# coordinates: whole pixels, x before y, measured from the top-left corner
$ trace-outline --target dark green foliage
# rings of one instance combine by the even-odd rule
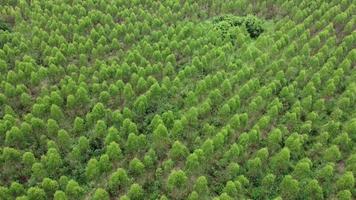
[[[238,33],[236,30],[237,27],[241,27],[245,28],[251,38],[256,38],[261,34],[264,32],[263,21],[255,16],[251,15],[244,16],[244,17],[229,15],[225,15],[223,16],[216,17],[212,20],[215,29],[219,30],[223,38],[229,37],[229,39],[233,42],[235,41]]]
[[[0,21],[0,30],[3,31],[7,31],[11,32],[11,28],[9,24],[1,20]],[[0,43],[1,44],[2,44],[1,40]]]

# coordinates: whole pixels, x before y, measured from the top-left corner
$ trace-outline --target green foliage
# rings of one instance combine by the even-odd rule
[[[118,161],[123,158],[122,153],[122,152],[120,148],[119,144],[118,144],[114,141],[112,142],[107,146],[106,151],[107,155],[109,156],[110,160],[114,161]]]
[[[172,147],[170,151],[169,152],[170,157],[175,160],[183,160],[188,154],[188,150],[186,146],[178,141],[174,142]]]
[[[288,175],[284,177],[279,187],[282,195],[283,199],[297,199],[300,189],[299,182],[296,180],[291,177],[293,176]]]
[[[135,158],[131,160],[129,164],[129,172],[132,174],[137,176],[138,175],[142,175],[144,172],[145,167],[144,165],[139,159]]]
[[[184,186],[187,182],[187,177],[184,171],[180,170],[173,170],[168,177],[167,184],[169,190],[180,189],[184,187]]]
[[[207,177],[201,176],[197,178],[194,186],[194,189],[198,194],[203,195],[207,195],[209,192],[208,182],[206,178]]]
[[[277,172],[285,172],[289,169],[290,165],[290,150],[287,148],[283,148],[282,150],[272,157],[270,162],[271,162],[272,169],[276,171]]]
[[[128,193],[128,197],[132,200],[141,200],[145,199],[144,196],[144,191],[140,185],[136,183],[135,183],[131,185],[129,190]]]
[[[352,190],[354,188],[355,184],[355,180],[354,176],[352,172],[348,172],[344,173],[337,181],[336,184],[338,189],[341,190],[345,190],[347,189]]]
[[[308,182],[305,188],[305,198],[308,199],[316,199],[314,200],[324,199],[323,195],[323,191],[317,180],[313,179]]]
[[[61,190],[57,190],[54,195],[54,198],[52,199],[57,200],[67,200],[66,194],[62,191]]]
[[[265,29],[263,24],[264,22],[260,19],[255,16],[251,15],[244,16],[244,17],[229,15],[225,15],[223,16],[215,17],[212,21],[214,25],[214,28],[220,31],[223,38],[227,37],[229,36],[232,41],[236,40],[236,37],[238,32],[235,31],[237,27],[239,27],[243,26],[246,30],[251,38],[256,38],[261,34],[263,33]]]
[[[340,150],[339,150],[338,146],[334,145],[331,146],[331,147],[325,150],[324,155],[324,159],[327,161],[331,162],[335,162],[339,160],[340,160],[341,156]]]
[[[65,189],[65,192],[69,199],[80,199],[84,193],[84,189],[75,181],[73,180],[69,180]]]
[[[98,161],[94,158],[93,158],[91,159],[90,159],[87,165],[85,173],[86,173],[86,176],[88,180],[93,180],[97,178],[100,174],[100,170]]]
[[[93,199],[94,200],[108,200],[110,199],[109,195],[105,189],[99,188],[97,189],[96,190],[94,194]]]
[[[10,27],[7,23],[2,21],[1,19],[0,21],[0,30],[3,31],[7,31],[11,32],[11,28]]]
[[[330,1],[249,1],[245,0],[203,1],[125,1],[89,0],[61,1],[2,0],[0,7],[0,200],[35,200],[48,199],[61,200],[112,199],[132,200],[149,199],[193,200],[264,199],[355,199],[356,154],[355,150],[356,132],[355,35],[354,2],[348,0]]]
[[[36,187],[32,187],[28,189],[27,194],[29,200],[44,200],[46,199],[45,192],[44,193],[43,189]]]
[[[116,193],[121,189],[127,186],[129,182],[129,178],[125,170],[121,168],[120,168],[116,170],[109,179],[108,186],[110,190],[110,192],[115,194]]]

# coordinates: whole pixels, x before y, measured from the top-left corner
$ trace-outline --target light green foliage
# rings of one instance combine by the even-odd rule
[[[73,180],[69,180],[65,189],[65,192],[70,199],[80,199],[84,193],[84,191],[82,187],[75,181]]]
[[[354,189],[355,184],[355,180],[354,176],[352,172],[348,172],[344,173],[337,181],[336,184],[338,189],[341,190],[349,189],[350,191],[353,187]]]
[[[141,200],[145,199],[144,196],[144,192],[142,188],[139,184],[135,183],[131,185],[129,190],[128,193],[128,197],[132,200]]]
[[[110,160],[115,161],[120,161],[118,160],[122,159],[122,152],[119,145],[114,141],[112,142],[107,146],[106,151],[107,155],[109,156]]]
[[[100,175],[100,170],[98,161],[96,159],[92,158],[93,159],[90,159],[86,167],[86,171],[85,171],[87,179],[90,180],[92,180],[96,178]]]
[[[32,187],[27,190],[27,196],[29,200],[44,200],[46,199],[46,195],[43,189],[42,189],[38,187]]]
[[[331,162],[335,162],[339,160],[340,160],[341,156],[340,150],[339,149],[336,145],[332,145],[332,146],[324,151],[324,159],[327,161]]]
[[[291,1],[206,0],[188,1],[177,0],[163,1],[135,0],[41,0],[0,0],[0,200],[33,200],[50,199],[59,200],[120,199],[124,200],[163,199],[175,200],[290,199],[355,199],[356,151],[356,131],[355,20],[355,2],[350,0],[316,1],[305,0]]]
[[[283,149],[272,157],[270,162],[273,169],[277,172],[283,172],[287,171],[290,165],[290,150],[287,148],[283,148]]]
[[[129,164],[129,172],[134,175],[142,175],[144,172],[145,167],[144,165],[139,159],[135,158],[131,160]]]
[[[54,200],[67,200],[66,194],[62,191],[61,190],[57,190],[54,195]]]
[[[106,190],[102,189],[103,188],[99,188],[97,189],[96,190],[94,194],[93,199],[94,200],[108,200],[110,199],[109,195]]]
[[[285,176],[279,186],[283,199],[297,199],[299,194],[300,189],[299,182],[296,180],[291,177],[293,176],[288,175],[286,176]]]
[[[323,195],[323,191],[317,180],[313,179],[314,180],[311,180],[307,183],[305,193],[305,198],[308,199],[313,200],[311,199],[319,200],[324,199]]]
[[[117,193],[118,190],[123,188],[127,186],[129,181],[129,178],[125,170],[121,168],[120,168],[116,170],[109,179],[108,186],[111,192],[113,193]]]
[[[170,190],[178,189],[183,188],[187,181],[187,177],[183,170],[173,170],[168,177],[168,180],[167,185],[169,190]]]
[[[181,160],[185,159],[185,158],[188,154],[188,150],[186,146],[180,142],[179,141],[175,141],[177,142],[174,142],[172,147],[169,152],[170,157],[175,160]]]

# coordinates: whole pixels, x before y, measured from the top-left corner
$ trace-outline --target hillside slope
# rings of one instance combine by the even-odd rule
[[[87,199],[102,200],[117,199],[126,200],[163,199],[217,200],[240,199],[331,199],[350,200],[356,198],[355,180],[356,170],[356,41],[355,22],[356,4],[354,0],[315,1],[299,0],[282,1],[210,0],[173,0],[161,1],[139,0],[2,0],[0,11],[0,200],[74,200]]]

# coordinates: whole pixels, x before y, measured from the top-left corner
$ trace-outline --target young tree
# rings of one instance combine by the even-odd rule
[[[311,180],[309,180],[305,188],[305,198],[309,200],[320,200],[324,199],[323,192],[323,191],[319,184],[317,180],[313,179]]]
[[[99,163],[99,168],[101,172],[105,174],[110,171],[112,167],[112,163],[111,163],[108,155],[106,154],[104,154],[100,156]]]
[[[53,148],[49,148],[45,156],[42,156],[41,161],[44,165],[45,169],[46,167],[47,172],[49,172],[51,176],[57,176],[60,169],[63,163],[62,159],[60,155],[57,150],[58,149]]]
[[[64,119],[64,115],[60,107],[54,104],[53,103],[50,109],[50,114],[51,118],[56,120],[58,121]]]
[[[351,194],[350,190],[343,190],[339,192],[338,191],[337,196],[338,200],[352,200],[352,192]]]
[[[262,173],[262,163],[260,159],[261,158],[256,157],[256,158],[251,159],[247,161],[247,167],[248,173],[251,177],[256,178],[258,178]]]
[[[297,179],[300,180],[302,180],[311,177],[312,173],[311,168],[310,170],[310,165],[309,163],[304,161],[300,161],[295,165],[294,170],[292,173],[292,176]]]
[[[268,148],[269,149],[273,152],[279,149],[280,147],[280,143],[282,140],[282,133],[280,129],[277,128],[275,129],[269,133],[267,140]]]
[[[77,90],[75,94],[75,105],[77,105],[81,107],[86,107],[90,102],[90,98],[88,92],[84,87],[80,86]]]
[[[80,134],[81,133],[85,130],[85,126],[84,121],[82,118],[78,117],[76,117],[74,121],[73,127],[73,131],[74,130],[76,134]]]
[[[293,133],[287,138],[285,142],[285,146],[289,148],[294,156],[295,157],[299,156],[302,152],[303,143],[302,139],[299,134],[295,133]]]
[[[185,145],[178,141],[175,141],[173,145],[172,146],[172,147],[169,152],[170,157],[174,160],[181,160],[185,159],[185,158],[188,154],[189,153],[187,147]]]
[[[128,136],[128,138],[125,145],[128,153],[136,153],[143,149],[145,147],[147,140],[146,142],[146,137],[143,135],[138,136],[134,133],[130,133]]]
[[[32,170],[31,179],[32,179],[39,182],[40,181],[47,176],[47,172],[42,164],[37,162],[32,165],[31,172]]]
[[[98,120],[95,125],[95,138],[104,138],[105,135],[107,131],[107,125],[105,121],[103,120]]]
[[[237,198],[238,194],[238,191],[233,181],[228,181],[226,184],[225,188],[224,186],[223,192],[229,195],[230,197]]]
[[[47,122],[47,128],[48,136],[51,138],[55,138],[57,135],[58,130],[59,132],[59,126],[56,120],[52,119],[48,119]]]
[[[99,189],[96,189],[95,194],[94,192],[93,200],[109,200],[110,198],[110,197],[108,193],[105,189],[101,188],[97,188]]]
[[[12,199],[11,193],[10,192],[8,188],[3,186],[0,186],[0,198],[5,200],[9,200]]]
[[[238,114],[235,114],[230,120],[229,124],[230,124],[232,128],[236,130],[237,129],[240,127],[240,119]]]
[[[74,109],[76,105],[76,103],[77,103],[74,95],[70,94],[69,94],[66,99],[66,107],[69,109]]]
[[[224,192],[216,199],[213,200],[233,200],[233,198],[229,196],[226,192]]]
[[[127,83],[124,88],[123,92],[124,98],[126,102],[130,102],[135,95],[135,94],[130,83]]]
[[[23,195],[26,192],[23,185],[17,182],[12,182],[10,186],[8,191],[12,194],[11,195],[15,197],[15,196],[19,196]],[[1,190],[0,192],[1,194]]]
[[[170,191],[173,191],[175,189],[179,190],[186,186],[187,181],[187,177],[184,171],[180,170],[173,170],[168,177],[168,179],[167,186]]]
[[[130,161],[129,166],[129,172],[134,175],[137,176],[139,176],[143,174],[145,169],[145,166],[144,165],[139,159],[135,157],[135,158]]]
[[[154,147],[159,155],[162,155],[164,151],[165,151],[167,146],[169,142],[168,131],[166,127],[162,124],[159,124],[155,130],[154,129],[153,136],[153,143]]]
[[[105,117],[106,113],[106,111],[104,105],[102,103],[99,103],[95,104],[91,112],[91,113],[93,117],[93,121],[100,120],[98,119],[103,119]]]
[[[72,199],[80,199],[84,193],[84,189],[75,181],[73,180],[69,180],[68,185],[67,183],[66,189],[65,191],[69,198]]]
[[[339,149],[338,146],[334,145],[332,145],[332,146],[325,150],[323,154],[324,161],[325,160],[331,162],[335,162],[340,160],[341,158],[341,154]]]
[[[199,200],[199,194],[195,191],[194,191],[189,194],[191,195],[189,195],[187,200]]]
[[[72,139],[68,133],[68,132],[62,129],[58,131],[57,142],[57,143],[62,151],[64,152],[68,152],[69,151],[71,147]]]
[[[202,144],[201,148],[206,157],[209,157],[210,154],[211,156],[214,152],[214,144],[213,140],[209,139],[208,139]]]
[[[134,103],[134,107],[136,114],[140,116],[144,115],[149,105],[148,106],[148,101],[146,96],[144,95],[142,95],[138,97]]]
[[[143,162],[147,169],[148,168],[153,168],[155,163],[157,160],[157,156],[155,151],[152,148],[150,149],[149,150],[144,157]]]
[[[208,182],[205,176],[201,176],[197,178],[194,186],[194,190],[199,194],[203,196],[207,196],[209,192]]]
[[[25,152],[22,156],[22,163],[27,167],[32,167],[32,166],[35,162],[36,160],[32,152]]]
[[[54,195],[54,200],[67,200],[67,198],[66,194],[62,191],[61,190],[57,190]]]
[[[85,170],[85,174],[87,179],[88,180],[90,181],[95,179],[96,178],[100,175],[100,170],[98,161],[94,158],[91,158],[88,163]]]
[[[111,127],[108,129],[108,133],[105,138],[105,144],[108,145],[113,142],[118,143],[119,143],[121,139],[119,133],[119,132],[115,127]]]
[[[57,191],[59,187],[58,182],[49,178],[44,178],[41,184],[42,188],[43,188],[47,195],[47,197],[52,197],[56,191]]]
[[[110,178],[108,184],[109,189],[112,194],[117,194],[118,191],[126,187],[127,186],[129,182],[129,178],[125,170],[121,168],[118,168],[113,174]]]
[[[120,148],[119,144],[118,144],[114,141],[110,143],[106,148],[106,153],[109,157],[111,161],[116,162],[117,162],[123,157],[122,152],[122,150]]]
[[[85,154],[89,149],[89,140],[84,136],[83,136],[79,137],[79,138],[77,146],[79,150],[82,154]]]
[[[232,162],[228,165],[227,170],[229,179],[232,180],[234,179],[239,175],[241,171],[240,169],[240,165],[234,162]]]
[[[355,180],[354,176],[352,172],[348,171],[349,172],[346,172],[337,180],[336,185],[339,190],[353,190],[355,186]]]
[[[281,182],[279,187],[281,194],[284,200],[285,199],[297,199],[300,190],[299,183],[298,181],[292,178],[292,176],[288,175],[286,175]]]
[[[172,133],[172,134],[175,139],[179,139],[182,138],[183,134],[184,128],[183,124],[181,120],[175,120],[173,124]]]
[[[282,173],[284,173],[289,169],[290,165],[290,150],[286,147],[272,157],[270,162],[271,164],[271,168],[277,172]]]
[[[128,192],[128,196],[130,199],[131,200],[141,200],[145,199],[144,195],[144,191],[142,187],[140,187],[142,186],[136,183],[135,183],[131,185],[129,190]]]
[[[273,174],[270,173],[263,177],[263,179],[261,181],[262,193],[266,195],[267,196],[268,196],[272,193],[274,185],[275,185],[276,178],[277,177]]]
[[[27,190],[27,194],[28,200],[46,200],[46,194],[44,190],[38,187],[31,187]]]
[[[23,141],[24,136],[18,127],[13,127],[8,131],[6,133],[5,144],[8,146],[13,147],[17,147],[17,148],[21,147],[24,141],[24,139]]]

